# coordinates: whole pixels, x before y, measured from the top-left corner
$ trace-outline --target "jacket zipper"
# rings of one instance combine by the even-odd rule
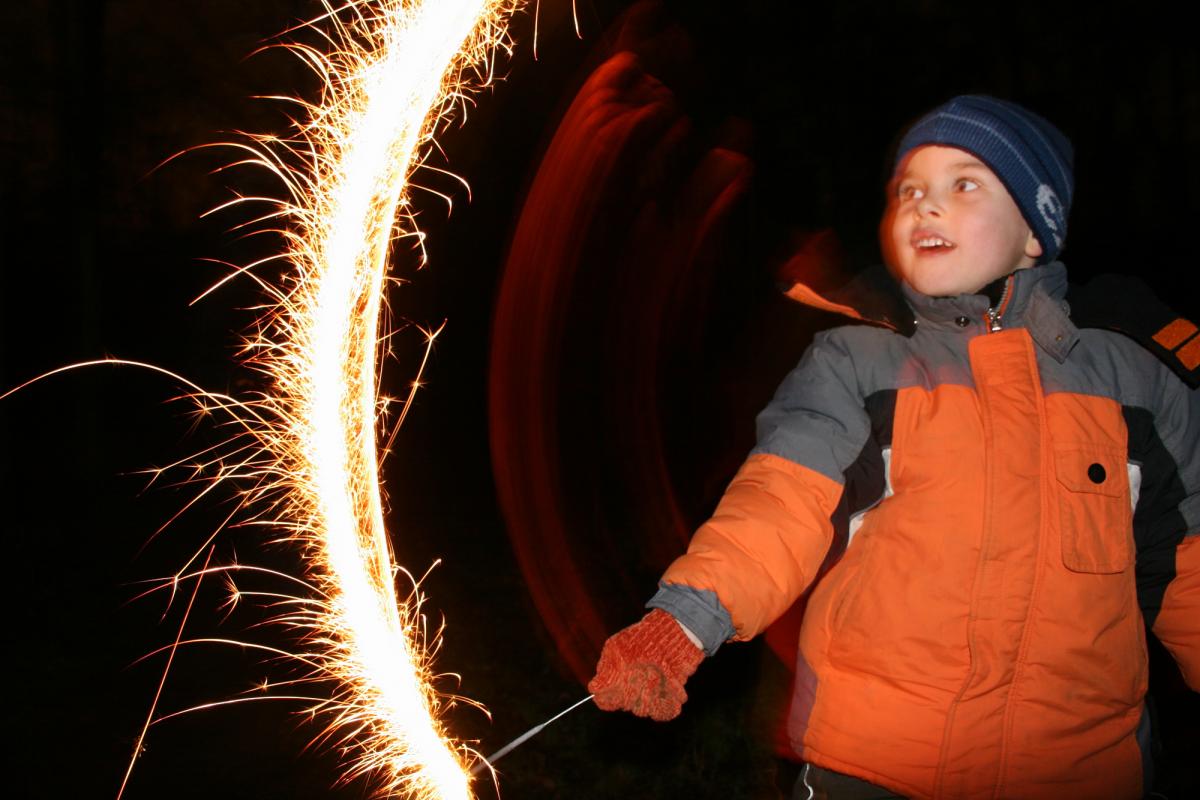
[[[1001,322],[1001,318],[1006,308],[1014,278],[1016,276],[1010,275],[1006,281],[1000,298],[995,307],[989,307],[986,313],[989,334],[1001,331],[1002,327]]]
[[[988,329],[989,333],[999,332],[1002,328],[1000,321],[1000,313],[994,308],[988,308],[987,313]]]

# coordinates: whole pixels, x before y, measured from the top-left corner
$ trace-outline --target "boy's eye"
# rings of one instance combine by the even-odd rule
[[[955,183],[955,188],[959,191],[972,191],[979,188],[979,183],[973,179],[967,178],[961,178]]]
[[[897,197],[903,201],[920,199],[924,194],[923,190],[911,184],[901,184],[897,190]]]

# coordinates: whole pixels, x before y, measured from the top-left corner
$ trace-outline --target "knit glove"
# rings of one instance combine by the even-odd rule
[[[687,697],[682,684],[693,674],[705,656],[703,650],[693,644],[673,617],[662,609],[655,609],[639,622],[618,632],[609,638],[603,647],[595,677],[587,684],[597,706],[606,711],[622,709],[658,721],[666,721],[678,716]]]

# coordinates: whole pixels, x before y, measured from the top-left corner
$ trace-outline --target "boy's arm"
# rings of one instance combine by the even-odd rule
[[[1157,388],[1158,405],[1153,420],[1140,420],[1136,411],[1127,412],[1131,435],[1141,439],[1140,448],[1146,459],[1142,466],[1143,482],[1134,519],[1135,536],[1138,544],[1137,567],[1138,593],[1144,619],[1175,658],[1189,687],[1200,692],[1200,390],[1189,388],[1164,369],[1159,370],[1163,380]]]
[[[834,519],[846,516],[843,506],[847,471],[860,472],[862,463],[882,464],[845,338],[836,331],[818,336],[799,365],[785,380],[771,403],[758,418],[759,443],[726,490],[713,516],[695,534],[686,553],[670,565],[649,607],[666,610],[701,640],[704,651],[711,655],[726,639],[751,639],[783,613],[814,580],[835,536]]]
[[[1153,628],[1156,635],[1173,655],[1188,686],[1194,691],[1200,692],[1200,532],[1194,531],[1182,540],[1175,550],[1176,574],[1168,586]]]

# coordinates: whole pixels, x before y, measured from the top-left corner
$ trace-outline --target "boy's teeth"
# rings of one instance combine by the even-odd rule
[[[937,237],[929,237],[917,240],[917,246],[921,248],[928,248],[941,246],[948,247],[952,246],[949,242]]]

